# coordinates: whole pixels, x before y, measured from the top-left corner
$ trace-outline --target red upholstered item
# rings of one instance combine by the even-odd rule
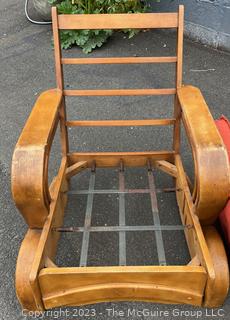
[[[230,250],[230,201],[229,199],[225,207],[220,214],[220,216],[219,217],[222,230],[223,230],[227,245]]]
[[[219,119],[215,121],[218,129],[224,142],[228,152],[229,159],[230,161],[230,123],[228,119],[224,116],[222,115]]]
[[[228,152],[229,160],[230,162],[230,123],[228,119],[222,115],[221,118],[215,121],[218,129],[226,146]],[[227,244],[230,250],[230,199],[229,199],[225,207],[222,212],[221,212],[219,217],[221,226],[224,233]]]

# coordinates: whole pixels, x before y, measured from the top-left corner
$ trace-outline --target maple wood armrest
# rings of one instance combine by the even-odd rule
[[[15,148],[12,161],[12,192],[15,203],[17,207],[30,227],[38,228],[42,226],[49,212],[49,207],[50,199],[48,185],[48,159],[53,137],[55,133],[58,120],[59,107],[62,100],[62,91],[58,89],[52,89],[42,93],[38,98],[20,136]]]
[[[192,149],[195,171],[195,181],[193,198],[196,207],[196,211],[202,223],[207,224],[212,223],[216,218],[225,204],[229,194],[230,181],[229,174],[229,162],[227,152],[221,137],[218,131],[212,116],[206,103],[199,89],[192,86],[184,86],[178,90],[178,97],[182,112],[182,118]]]

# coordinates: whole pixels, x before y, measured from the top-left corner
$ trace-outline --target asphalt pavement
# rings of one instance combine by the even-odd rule
[[[1,190],[0,194],[1,210],[0,245],[0,319],[25,319],[15,294],[14,279],[16,261],[19,248],[27,228],[12,201],[10,187],[10,173],[12,153],[18,137],[37,97],[44,90],[55,87],[54,65],[50,26],[36,26],[26,20],[23,10],[23,2],[14,0],[0,1],[0,71],[1,100],[0,107],[0,176]],[[185,39],[183,79],[184,83],[199,86],[215,119],[222,114],[230,117],[229,99],[230,95],[229,77],[230,73],[230,54],[214,50]],[[230,296],[228,296],[222,308],[211,310],[186,306],[165,305],[136,302],[106,303],[80,308],[83,312],[79,316],[79,309],[69,308],[60,310],[56,309],[54,313],[42,315],[43,319],[76,319],[197,319],[230,319]],[[167,87],[173,85],[174,77],[174,66],[165,65],[93,66],[66,67],[65,85],[69,88],[122,88]],[[136,151],[167,148],[171,146],[171,133],[169,129],[131,128],[103,128],[91,129],[70,129],[70,142],[71,150],[91,151]],[[68,118],[89,119],[145,119],[172,115],[172,99],[155,97],[102,97],[90,98],[67,99]],[[175,54],[175,33],[152,31],[139,33],[134,39],[128,39],[124,33],[117,33],[100,49],[94,52],[91,56],[143,56]],[[93,238],[89,261],[90,264],[116,264],[117,241],[116,234],[109,237]],[[150,241],[147,234],[142,237],[130,238],[129,264],[150,264],[156,258],[153,252],[154,240]],[[95,201],[97,206],[93,220],[94,225],[118,224],[117,216],[113,214],[113,210],[117,210],[116,198],[112,199],[98,197]],[[170,263],[182,264],[189,260],[183,235],[176,236],[172,233],[165,236],[165,242],[171,245],[168,249]],[[67,263],[71,265],[78,262],[79,250],[74,246],[78,241],[77,237],[72,241],[66,236],[60,243],[58,261],[60,265]],[[149,203],[142,197],[136,203],[131,196],[127,203],[127,218],[132,225],[134,220],[140,223],[149,223],[148,217],[142,219],[142,212],[149,212]],[[169,196],[159,200],[162,223],[176,224],[178,214],[173,212],[173,203],[176,201]],[[79,200],[76,213],[75,200],[70,199],[66,224],[84,223],[84,197]],[[99,170],[98,174],[97,187],[117,188],[117,172],[105,173]],[[145,187],[146,177],[144,170],[129,170],[126,178],[131,187]],[[182,149],[184,165],[189,175],[192,176],[193,168],[190,150],[183,134]],[[60,149],[56,138],[53,149],[50,165],[51,173],[54,174],[59,162]],[[83,190],[88,186],[88,173],[82,175],[72,183],[72,189],[80,185]],[[63,53],[67,56],[83,56],[80,49],[74,48]],[[171,183],[164,175],[161,179],[156,175],[156,182],[163,187]],[[107,214],[108,221],[100,213]],[[87,318],[87,309],[92,313]],[[71,247],[75,255],[70,251]]]

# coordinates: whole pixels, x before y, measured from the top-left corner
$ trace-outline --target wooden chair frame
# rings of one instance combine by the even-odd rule
[[[227,260],[223,244],[213,224],[229,195],[229,165],[225,148],[201,92],[193,86],[182,86],[183,25],[184,17],[184,9],[181,5],[177,13],[160,13],[101,15],[57,15],[56,8],[52,8],[57,88],[45,92],[40,95],[22,132],[15,149],[12,164],[12,194],[17,207],[23,216],[29,227],[19,253],[16,271],[16,290],[21,305],[28,310],[41,310],[64,305],[73,306],[105,301],[136,300],[169,303],[185,303],[212,307],[221,305],[227,295],[229,282]],[[58,267],[53,263],[60,232],[56,230],[62,226],[70,177],[87,168],[121,166],[121,171],[123,166],[134,167],[147,166],[151,172],[153,166],[174,177],[177,200],[185,234],[192,261],[186,266],[142,266],[92,267],[68,268]],[[177,55],[174,57],[137,57],[115,58],[62,58],[60,46],[59,29],[122,29],[125,28],[178,28]],[[176,83],[174,88],[162,89],[66,90],[63,83],[62,64],[115,64],[118,63],[176,63]],[[149,126],[174,125],[173,149],[168,151],[136,152],[82,153],[69,153],[67,127],[72,126]],[[175,95],[174,117],[170,119],[98,121],[66,121],[65,96],[161,95]],[[183,121],[192,150],[195,169],[195,183],[191,194],[180,156],[180,128]],[[53,139],[58,123],[60,123],[62,154],[62,161],[57,175],[49,187],[48,183],[48,167],[49,155]]]

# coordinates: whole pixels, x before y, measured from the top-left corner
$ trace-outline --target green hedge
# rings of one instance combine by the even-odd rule
[[[146,7],[144,1],[138,0],[66,0],[62,1],[52,0],[48,0],[50,4],[56,6],[59,14],[83,14],[118,13],[141,13],[146,11]],[[67,30],[65,31],[61,31],[60,35],[62,48],[65,49],[71,48],[73,45],[77,45],[82,48],[84,53],[90,53],[94,49],[103,45],[112,34],[114,30]],[[128,34],[128,38],[132,38],[139,30],[124,30],[122,31]]]

